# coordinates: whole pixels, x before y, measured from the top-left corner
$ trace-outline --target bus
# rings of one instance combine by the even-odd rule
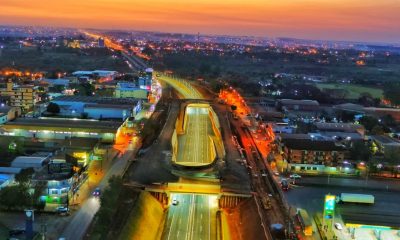
[[[313,232],[312,221],[309,216],[306,210],[299,208],[297,210],[297,218],[300,223],[301,226],[303,231],[306,236],[312,236]]]

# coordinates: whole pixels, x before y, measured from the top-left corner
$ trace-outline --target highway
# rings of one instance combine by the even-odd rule
[[[217,195],[193,194],[179,194],[171,193],[171,199],[175,199],[179,202],[176,206],[171,204],[169,209],[167,223],[164,233],[163,239],[168,240],[189,240],[193,239],[198,240],[212,240],[217,239],[216,234],[216,215],[218,208]]]
[[[177,159],[177,163],[183,165],[190,164],[195,166],[198,165],[202,165],[211,163],[215,159],[211,159],[210,150],[210,140],[209,136],[214,134],[211,127],[211,121],[208,114],[209,110],[208,108],[200,107],[188,107],[186,111],[187,118],[187,122],[185,134],[178,136],[178,141],[179,145]]]

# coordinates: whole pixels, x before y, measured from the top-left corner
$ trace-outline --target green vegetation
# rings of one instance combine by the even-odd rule
[[[384,88],[384,92],[385,98],[389,100],[392,104],[396,105],[400,105],[400,83],[398,82],[391,82],[393,83],[386,84]]]
[[[108,186],[104,190],[100,198],[101,206],[99,210],[96,214],[95,223],[92,232],[92,239],[106,239],[111,225],[116,214],[117,210],[118,203],[120,199],[119,199],[123,185],[122,178],[118,176],[113,176],[109,179]]]
[[[142,192],[139,197],[131,212],[125,225],[118,239],[127,240],[131,239],[144,240],[153,240],[160,239],[163,230],[162,226],[164,215],[164,209],[159,201],[153,197],[149,192]]]
[[[60,113],[60,108],[58,104],[52,102],[51,101],[47,107],[47,112],[48,112],[54,115]]]
[[[41,71],[47,72],[48,77],[57,77],[57,73],[72,72],[78,70],[90,70],[99,69],[114,70],[122,72],[126,72],[130,70],[126,63],[120,58],[113,57],[113,55],[119,54],[104,48],[80,49],[76,49],[64,47],[59,47],[40,49],[33,47],[27,47],[19,48],[19,46],[15,46],[14,48],[7,48],[3,50],[2,56],[0,59],[0,69],[11,67],[20,70],[27,70],[32,72]]]
[[[364,66],[357,66],[356,61],[359,57],[361,51],[353,50],[338,50],[334,53],[329,49],[318,49],[315,54],[301,54],[309,50],[299,48],[294,51],[271,47],[250,47],[244,51],[232,51],[228,46],[226,51],[222,52],[216,51],[180,51],[176,52],[162,51],[152,53],[153,65],[157,70],[172,70],[175,75],[191,80],[203,79],[211,83],[213,88],[218,88],[216,81],[227,82],[237,88],[243,89],[245,94],[256,96],[264,91],[257,82],[270,80],[274,83],[266,88],[270,90],[279,89],[285,93],[286,87],[296,82],[302,84],[308,82],[302,77],[316,77],[331,83],[339,83],[344,80],[358,85],[339,85],[349,91],[348,98],[357,99],[362,93],[367,92],[371,94],[373,98],[382,98],[382,83],[398,81],[400,77],[400,55],[394,54],[389,56],[382,52],[376,52],[373,57],[367,58]],[[325,85],[330,87],[339,88],[338,86]],[[359,85],[372,87],[363,88]],[[277,77],[276,73],[282,74]]]
[[[321,90],[328,89],[341,89],[346,91],[345,98],[350,99],[357,99],[361,97],[364,93],[368,93],[374,98],[379,98],[379,99],[383,97],[383,90],[375,87],[368,87],[352,84],[333,84],[323,83],[319,83],[315,85]]]
[[[8,239],[9,235],[9,229],[5,226],[0,223],[0,239]]]

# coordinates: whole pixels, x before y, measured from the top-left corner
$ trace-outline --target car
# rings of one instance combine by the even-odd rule
[[[179,203],[180,202],[176,199],[173,199],[172,201],[172,205],[178,205]]]
[[[343,230],[343,226],[339,223],[335,223],[334,225],[337,230]]]
[[[13,229],[15,230],[10,230],[9,232],[9,236],[12,237],[21,235],[25,233],[25,230],[19,229]]]
[[[287,180],[286,179],[282,179],[284,180],[281,180],[281,186],[282,190],[287,191],[289,188],[289,184]]]
[[[291,174],[290,177],[292,179],[301,179],[302,177],[300,175],[296,174]]]
[[[94,190],[93,195],[93,196],[98,197],[100,197],[101,193],[101,189],[98,187]]]
[[[69,208],[65,206],[60,206],[56,208],[56,212],[61,215],[64,216],[70,215],[69,214]]]

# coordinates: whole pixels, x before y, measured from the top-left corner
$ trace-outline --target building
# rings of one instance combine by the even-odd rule
[[[318,101],[312,100],[301,100],[285,99],[284,99],[277,100],[277,104],[276,102],[277,107],[282,109],[284,111],[319,111],[320,107]]]
[[[4,187],[8,186],[14,183],[15,175],[20,173],[22,169],[21,168],[5,167],[0,167],[0,189]]]
[[[124,120],[129,117],[133,117],[141,110],[142,106],[142,101],[131,98],[110,98],[91,96],[62,96],[54,99],[50,102],[57,104],[60,108],[60,112],[59,115],[78,118],[86,115],[85,117],[99,120],[102,119],[119,119]]]
[[[6,88],[0,89],[0,96],[9,97],[10,99],[9,105],[11,106],[20,108],[23,112],[28,112],[26,111],[32,110],[36,103],[39,99],[36,89],[37,88],[32,85],[24,85],[18,86],[14,85],[12,81],[8,81],[6,85]]]
[[[93,71],[76,71],[72,73],[73,76],[78,78],[87,77],[90,79],[94,78],[95,77],[102,78],[109,81],[114,80],[114,79],[118,74],[118,72],[116,71],[102,70],[95,70]]]
[[[21,115],[21,110],[20,108],[12,107],[7,106],[2,104],[1,106],[0,104],[0,124],[3,124],[16,118],[20,115]]]
[[[17,157],[12,161],[11,166],[11,167],[15,168],[19,168],[23,169],[32,168],[36,170],[40,169],[47,164],[48,164],[51,159],[51,155],[47,155],[49,156],[41,156],[43,157],[35,156],[21,156]]]
[[[44,203],[44,211],[51,212],[55,211],[58,206],[71,204],[71,199],[73,196],[73,194],[86,175],[84,174],[79,175],[73,171],[73,165],[69,163],[62,159],[54,159],[37,171],[35,173],[32,180],[32,184],[36,186],[43,186],[43,191],[40,197],[40,201]]]
[[[116,87],[114,94],[115,97],[118,98],[129,98],[144,99],[148,99],[148,97],[149,91],[145,89],[141,88],[138,88],[134,83],[124,82],[119,82]]]
[[[41,81],[45,83],[50,87],[55,87],[60,86],[66,88],[68,87],[70,83],[70,79],[62,78],[58,78],[60,79],[44,79]]]
[[[329,168],[332,167],[334,168],[343,166],[344,162],[345,155],[347,151],[343,146],[337,144],[333,141],[324,141],[311,139],[304,136],[300,136],[293,138],[284,138],[281,140],[281,144],[283,151],[283,157],[286,161],[290,170],[295,172],[314,171],[318,172],[325,171],[326,166]]]
[[[19,136],[27,138],[50,139],[60,139],[85,138],[97,139],[103,142],[114,142],[118,133],[125,123],[121,121],[103,121],[95,120],[73,119],[45,118],[20,118],[5,124],[1,127],[5,130],[4,135],[13,136]]]
[[[367,107],[369,108],[364,108],[365,112],[370,115],[374,116],[378,118],[385,117],[389,115],[390,116],[397,122],[400,122],[400,109],[398,108],[383,108]]]
[[[152,82],[153,76],[153,69],[151,68],[147,68],[141,75],[138,80],[139,86],[139,88],[145,89],[146,90],[151,91]]]
[[[314,123],[314,127],[315,126],[317,131],[322,132],[339,132],[354,133],[358,133],[362,136],[364,137],[365,135],[365,130],[364,126],[360,124],[346,123],[331,123],[321,122],[318,122]]]

